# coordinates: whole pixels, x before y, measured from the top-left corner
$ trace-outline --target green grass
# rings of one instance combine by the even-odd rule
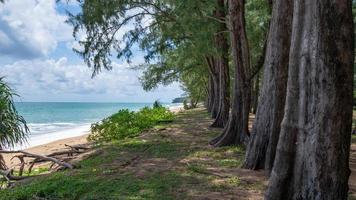
[[[23,173],[24,176],[32,176],[42,174],[48,172],[49,168],[47,167],[37,167],[39,168],[34,168],[30,173],[28,170],[24,170]],[[19,171],[14,171],[13,174],[15,175],[19,175]]]
[[[73,200],[103,199],[107,200],[114,199],[190,199],[194,197],[208,197],[218,191],[221,198],[225,195],[231,196],[237,188],[245,190],[263,190],[262,180],[255,183],[247,183],[237,174],[226,174],[231,169],[239,167],[243,159],[245,148],[239,147],[210,148],[207,144],[213,133],[217,135],[218,131],[204,129],[210,122],[209,116],[203,111],[189,111],[178,115],[174,123],[161,125],[151,133],[134,138],[128,138],[97,147],[97,152],[79,163],[80,168],[51,174],[36,179],[32,182],[20,185],[14,188],[0,191],[0,200],[54,199]]]
[[[144,178],[137,177],[128,171],[119,168],[115,163],[116,159],[119,159],[126,154],[136,154],[146,149],[154,144],[136,139],[129,139],[103,148],[101,153],[83,161],[80,164],[80,169],[69,171],[55,173],[46,177],[37,179],[29,185],[21,186],[8,190],[0,191],[0,199],[34,199],[38,198],[53,199],[174,199],[172,188],[181,183],[182,179],[179,174],[173,171],[165,173],[147,173]],[[145,152],[153,157],[166,158],[173,158],[177,156],[176,150],[180,145],[162,143],[155,144],[155,148],[149,149]],[[123,158],[123,162],[128,159],[130,158]]]
[[[187,167],[187,169],[192,172],[195,173],[204,174],[208,174],[208,171],[204,165],[196,163],[190,164],[188,162]]]
[[[243,159],[239,158],[240,159],[226,159],[218,160],[219,165],[221,166],[233,168],[237,168],[241,166],[243,162]]]
[[[1,192],[1,196],[0,199],[34,199],[38,198],[53,199],[134,199],[173,199],[172,193],[172,189],[176,185],[180,184],[181,179],[178,174],[173,173],[161,174],[152,174],[142,179],[138,178],[131,174],[120,174],[120,176],[101,176],[102,171],[96,170],[98,171],[86,171],[76,175],[77,176],[71,176],[66,173],[56,173],[49,178],[35,181],[29,187],[19,187],[10,192]]]

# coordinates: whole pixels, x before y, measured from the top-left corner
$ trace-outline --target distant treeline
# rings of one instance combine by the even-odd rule
[[[188,98],[184,97],[178,97],[180,98],[176,98],[172,100],[172,103],[183,103],[185,99],[186,100]]]

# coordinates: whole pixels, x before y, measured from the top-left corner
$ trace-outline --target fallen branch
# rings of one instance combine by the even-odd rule
[[[83,150],[87,150],[91,148],[89,147],[88,147],[81,145],[69,145],[65,144],[65,146],[71,148],[73,150],[78,150],[76,151]]]
[[[16,154],[20,153],[25,155],[23,156],[26,157],[38,159],[53,162],[64,167],[71,169],[73,169],[73,166],[70,164],[66,162],[63,162],[55,158],[42,155],[30,153],[25,151],[14,151],[0,150],[0,153],[7,154]]]
[[[16,180],[22,180],[27,178],[29,177],[21,176],[16,176],[12,175],[13,171],[13,169],[9,169],[7,170],[0,170],[0,175],[1,175],[7,179],[7,181]]]
[[[56,171],[66,169],[73,169],[75,166],[67,162],[77,157],[73,156],[75,155],[83,153],[92,148],[82,145],[76,145],[72,146],[66,144],[64,145],[70,149],[55,152],[45,155],[36,154],[21,150],[12,151],[8,150],[4,150],[0,149],[0,159],[2,156],[2,154],[15,154],[11,159],[18,158],[20,163],[15,165],[15,166],[19,167],[19,175],[13,175],[14,168],[8,168],[5,163],[1,163],[0,170],[0,176],[2,176],[2,179],[10,183],[12,181],[18,181],[29,178],[35,176],[23,176],[24,170],[26,165],[28,165],[28,172],[30,173],[35,165],[41,163],[47,162],[51,162],[49,170]],[[30,158],[32,160],[26,160],[26,158]]]

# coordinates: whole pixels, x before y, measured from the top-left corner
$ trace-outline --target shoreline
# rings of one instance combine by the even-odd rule
[[[87,137],[89,135],[89,131],[84,135],[67,138],[61,139],[44,144],[31,147],[23,150],[32,153],[43,155],[49,154],[54,152],[66,149],[68,148],[64,145],[68,145],[75,146],[73,145],[88,144]],[[3,156],[6,164],[10,167],[17,165],[20,162],[16,159],[11,160],[11,158],[16,154],[4,154]]]
[[[84,125],[86,126],[81,126],[70,129],[58,131],[56,132],[50,133],[46,135],[39,135],[35,137],[46,136],[47,138],[40,140],[35,141],[32,137],[32,144],[23,145],[13,148],[16,149],[21,149],[32,153],[46,155],[44,154],[49,154],[58,151],[66,149],[65,144],[69,145],[73,145],[88,144],[87,137],[90,133],[90,125]],[[11,166],[18,164],[17,160],[10,160],[14,155],[8,154],[4,156],[5,162]],[[167,108],[174,113],[178,113],[184,110],[183,105],[175,105]]]
[[[64,129],[43,134],[33,135],[29,135],[28,141],[23,144],[19,145],[17,145],[13,148],[10,150],[27,150],[32,148],[35,147],[48,144],[59,140],[76,137],[86,135],[88,135],[90,131],[90,127],[92,123],[96,123],[94,122],[90,123],[83,124],[69,128]],[[176,113],[183,111],[184,109],[182,104],[174,104],[166,107],[171,111],[171,112]]]
[[[70,128],[52,132],[50,132],[46,134],[41,134],[28,137],[28,141],[21,145],[18,145],[13,148],[13,150],[26,150],[35,147],[48,144],[56,141],[65,139],[70,138],[77,137],[85,135],[88,135],[90,131],[90,124],[86,124],[88,125],[82,125]]]

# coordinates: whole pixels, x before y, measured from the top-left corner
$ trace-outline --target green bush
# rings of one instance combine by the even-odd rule
[[[157,100],[153,103],[153,108],[158,108],[163,107],[161,103]]]
[[[145,107],[137,112],[130,111],[127,109],[120,110],[115,114],[97,123],[91,124],[91,133],[88,138],[90,141],[105,142],[133,137],[138,136],[141,132],[154,126],[160,123],[169,122],[173,121],[174,117],[174,114],[164,107],[155,105],[153,108]]]

